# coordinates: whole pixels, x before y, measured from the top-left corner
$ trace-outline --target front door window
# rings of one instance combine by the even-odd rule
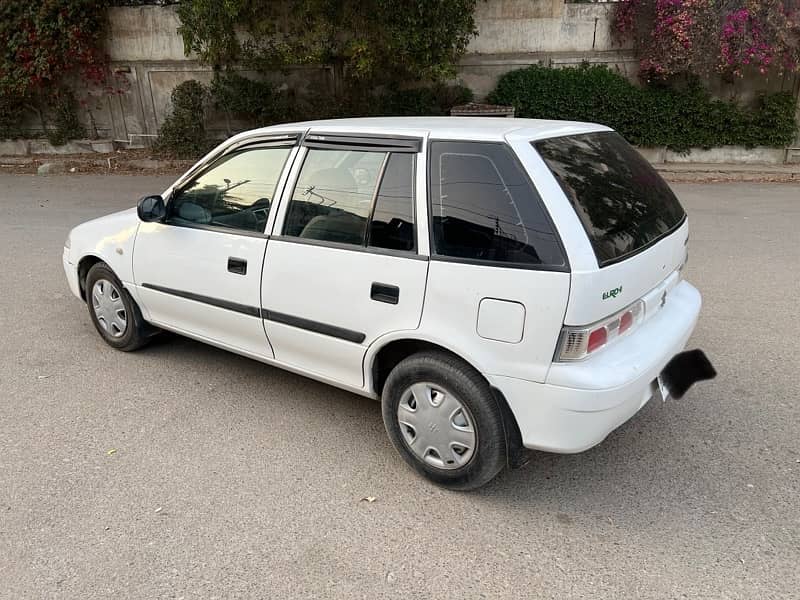
[[[291,149],[287,147],[260,147],[233,152],[224,156],[177,192],[169,204],[167,222],[172,225],[187,226],[211,226],[263,233],[272,204],[278,180]]]

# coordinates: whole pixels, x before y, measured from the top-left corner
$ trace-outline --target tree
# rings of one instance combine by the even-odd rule
[[[351,83],[371,84],[415,80],[440,80],[454,74],[457,62],[476,32],[473,14],[477,0],[411,0],[400,2],[388,0],[197,0],[186,0],[179,5],[180,29],[186,51],[196,53],[201,60],[218,70],[238,64],[261,71],[285,67],[294,64],[333,64],[339,80],[346,79]]]

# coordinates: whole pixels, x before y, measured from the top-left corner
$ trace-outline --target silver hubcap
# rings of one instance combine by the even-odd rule
[[[415,455],[427,464],[443,469],[455,469],[467,464],[473,455],[478,442],[472,417],[464,404],[454,395],[442,387],[429,383],[421,382],[413,385],[404,392],[398,406],[397,415],[402,434],[408,446]]]
[[[109,280],[100,279],[95,282],[92,291],[92,304],[94,313],[102,329],[112,337],[117,338],[123,336],[127,329],[127,316],[125,308],[120,292]]]

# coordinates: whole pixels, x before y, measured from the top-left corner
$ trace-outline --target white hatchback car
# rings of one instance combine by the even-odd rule
[[[96,219],[71,230],[62,259],[72,293],[86,301],[95,327],[108,344],[123,351],[137,349],[162,328],[382,401],[385,428],[401,456],[420,473],[447,487],[467,490],[487,483],[507,465],[522,463],[526,448],[562,453],[577,453],[596,445],[653,397],[681,396],[696,381],[715,376],[702,351],[682,352],[699,316],[701,294],[680,275],[687,258],[688,223],[680,203],[652,167],[620,136],[604,126],[570,122],[442,117],[438,118],[370,118],[288,124],[246,132],[223,142],[161,195],[144,197],[137,208]]]

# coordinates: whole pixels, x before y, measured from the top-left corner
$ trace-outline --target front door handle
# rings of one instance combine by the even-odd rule
[[[233,257],[228,257],[227,270],[232,273],[240,275],[246,275],[247,271],[247,260],[245,259]]]
[[[373,282],[371,288],[371,299],[377,301],[397,305],[399,302],[399,294],[400,292],[399,287],[393,285]]]

